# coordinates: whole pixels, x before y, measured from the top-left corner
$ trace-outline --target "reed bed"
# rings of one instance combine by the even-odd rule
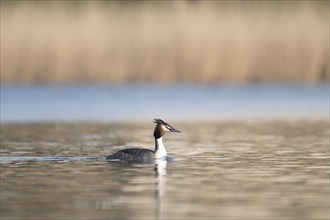
[[[48,83],[52,84],[71,83],[197,83],[316,83],[329,81],[329,1],[294,1],[288,2],[264,1],[237,1],[233,2],[219,1],[186,2],[182,1],[135,2],[73,1],[25,1],[19,2],[1,1],[1,84],[20,83],[26,84],[35,83]]]

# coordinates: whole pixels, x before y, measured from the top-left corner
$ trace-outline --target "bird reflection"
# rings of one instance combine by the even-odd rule
[[[155,194],[157,199],[157,211],[156,209],[157,215],[157,219],[165,219],[165,207],[164,207],[166,203],[165,204],[166,190],[166,171],[167,163],[166,159],[158,159],[156,160],[155,161],[155,171],[157,179],[157,183],[156,192]]]

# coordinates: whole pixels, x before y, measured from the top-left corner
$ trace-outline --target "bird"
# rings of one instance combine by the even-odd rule
[[[155,149],[153,150],[142,148],[129,148],[121,150],[113,154],[106,156],[106,159],[112,161],[128,162],[145,163],[151,162],[156,159],[164,158],[168,155],[167,154],[163,141],[162,137],[164,136],[165,132],[181,132],[181,131],[174,128],[170,125],[161,119],[154,119],[154,123],[156,123],[156,125],[153,134],[155,141]]]

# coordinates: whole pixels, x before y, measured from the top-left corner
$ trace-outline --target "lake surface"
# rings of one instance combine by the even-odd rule
[[[293,118],[320,118],[329,117],[329,85],[305,86],[260,86],[256,85],[246,86],[194,86],[190,85],[154,86],[149,85],[141,86],[136,85],[122,86],[73,86],[1,86],[0,112],[1,122],[29,122],[52,121],[78,122],[85,121],[111,122],[115,121],[119,122],[144,121],[157,117],[169,120],[193,121],[221,119],[245,119],[256,118],[260,119]]]
[[[329,219],[329,99],[329,85],[307,86],[207,86],[70,86],[1,86],[0,181],[0,219],[300,219]],[[152,134],[154,127],[153,118],[161,118],[183,132],[164,135],[164,143],[172,161],[157,161],[153,164],[136,164],[107,162],[103,157],[126,147],[142,147],[153,149],[154,143]]]
[[[164,143],[170,156],[175,158],[175,161],[159,164],[131,164],[108,162],[102,157],[118,150],[131,146],[153,148],[152,132],[154,125],[151,121],[147,123],[21,123],[1,124],[1,190],[0,199],[1,219],[329,219],[329,122],[325,120],[283,120],[257,121],[242,121],[203,123],[193,123],[173,122],[172,125],[184,132],[165,134]]]

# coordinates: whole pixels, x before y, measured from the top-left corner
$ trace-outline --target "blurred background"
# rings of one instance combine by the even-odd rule
[[[1,1],[1,84],[39,84],[106,83],[110,84],[129,83],[190,83],[207,84],[232,83],[236,84],[255,83],[329,83],[329,1],[323,1],[184,1],[62,1]]]
[[[240,116],[301,117],[311,116],[328,117],[329,79],[329,1],[141,1],[1,1],[1,84],[2,120],[118,120],[148,119],[159,116],[175,119],[236,118]]]

